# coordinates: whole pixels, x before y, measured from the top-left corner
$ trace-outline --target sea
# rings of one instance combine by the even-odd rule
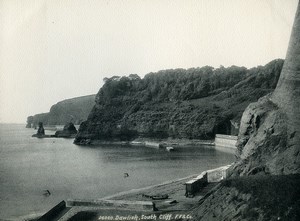
[[[199,174],[203,171],[232,163],[235,159],[234,154],[217,150],[210,146],[202,145],[196,146],[176,147],[176,151],[170,152],[162,149],[140,146],[118,145],[78,146],[73,144],[73,139],[55,138],[40,139],[31,137],[37,131],[26,128],[24,124],[0,124],[0,219],[7,220],[14,220],[41,215],[63,200],[74,199],[98,199],[124,191],[157,184],[194,174]],[[46,134],[52,134],[55,132],[46,130]],[[51,195],[45,194],[48,189]],[[129,173],[126,178],[123,173]]]

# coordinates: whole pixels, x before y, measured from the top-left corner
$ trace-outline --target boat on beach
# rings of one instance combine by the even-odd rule
[[[167,194],[162,194],[154,195],[142,194],[143,197],[151,198],[153,200],[162,200],[170,198],[169,197],[169,195]]]

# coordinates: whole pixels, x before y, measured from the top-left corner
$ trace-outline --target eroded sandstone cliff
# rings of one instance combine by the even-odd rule
[[[299,187],[300,181],[300,99],[300,6],[299,2],[290,40],[286,58],[280,77],[279,81],[274,92],[261,98],[258,102],[251,103],[244,112],[242,117],[237,146],[237,160],[233,166],[233,173],[230,179],[224,181],[214,190],[206,196],[192,212],[193,220],[296,220],[300,220],[300,204],[299,199],[300,191]]]
[[[151,73],[140,79],[136,74],[128,77],[114,77],[106,80],[96,97],[96,103],[87,120],[81,124],[75,143],[79,144],[88,141],[113,139],[122,140],[129,140],[137,137],[154,138],[165,138],[212,139],[216,133],[232,134],[232,125],[239,121],[244,110],[250,102],[256,101],[260,97],[272,91],[275,87],[283,64],[283,60],[274,60],[266,65],[249,69],[234,66],[227,68],[222,67],[215,69],[211,67],[193,68],[187,70],[181,69],[161,71],[157,73]]]
[[[238,155],[238,161],[235,166],[236,173],[240,175],[252,175],[261,172],[268,174],[283,174],[300,173],[300,159],[299,146],[292,144],[296,138],[296,132],[288,130],[289,125],[288,117],[285,111],[270,99],[271,95],[260,98],[258,102],[250,104],[245,111],[242,118],[238,142],[237,144],[238,150],[237,157]]]
[[[300,11],[299,6],[296,14],[288,49],[285,61],[281,72],[279,81],[274,92],[268,96],[262,98],[257,102],[249,105],[245,111],[242,118],[238,142],[238,161],[235,166],[236,172],[241,175],[248,174],[254,174],[260,171],[272,174],[288,174],[300,172]]]

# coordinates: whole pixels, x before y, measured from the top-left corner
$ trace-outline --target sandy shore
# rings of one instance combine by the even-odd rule
[[[185,177],[167,181],[163,183],[159,184],[157,184],[141,188],[135,189],[133,189],[126,191],[121,192],[111,195],[101,198],[100,200],[113,199],[125,199],[126,197],[130,198],[133,198],[130,196],[135,196],[140,194],[143,193],[156,190],[156,192],[169,189],[174,189],[179,186],[184,190],[184,186],[183,186],[185,182],[199,175],[200,174],[195,174]]]
[[[143,188],[122,192],[109,196],[100,199],[105,201],[106,199],[113,200],[117,200],[140,201],[151,201],[155,204],[157,209],[161,211],[167,210],[174,211],[184,211],[189,210],[196,205],[199,200],[205,196],[207,192],[213,188],[216,184],[214,183],[210,184],[200,192],[196,194],[193,198],[187,198],[185,195],[185,183],[189,180],[199,175],[200,174],[196,174],[186,177],[166,182],[161,184],[150,186]],[[156,196],[159,195],[168,195],[168,199],[158,200],[153,200],[148,196]]]
[[[98,199],[99,200],[114,200],[137,201],[150,201],[154,203],[158,211],[144,211],[128,209],[123,209],[104,207],[92,207],[76,206],[71,208],[70,211],[59,221],[80,220],[97,220],[97,216],[98,217],[105,214],[114,217],[114,221],[116,216],[121,214],[125,216],[128,215],[137,215],[141,218],[141,215],[145,215],[156,214],[157,218],[161,214],[172,213],[184,214],[189,213],[192,208],[196,206],[198,201],[204,196],[207,191],[201,192],[192,198],[185,198],[185,182],[197,176],[199,174],[195,174],[186,177],[173,180],[165,182],[160,184],[149,186],[143,188],[126,191],[115,194]],[[167,194],[169,198],[161,200],[154,200],[148,197],[145,197],[145,195],[162,195]],[[86,218],[90,216],[92,218]]]

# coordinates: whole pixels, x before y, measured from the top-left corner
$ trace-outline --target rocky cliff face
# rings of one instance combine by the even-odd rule
[[[231,179],[224,181],[203,200],[192,212],[193,220],[300,220],[299,196],[300,151],[300,34],[300,4],[299,2],[286,58],[275,92],[261,98],[256,102],[249,105],[244,112],[241,121],[237,145],[237,160],[232,168],[233,172]]]
[[[278,84],[273,94],[272,99],[282,110],[286,114],[288,127],[287,128],[289,134],[292,134],[292,138],[288,140],[288,146],[297,146],[300,150],[300,3],[299,3],[297,12],[295,18],[291,36],[286,57],[282,71],[280,77]]]
[[[240,177],[223,181],[218,187],[206,195],[204,199],[201,200],[194,210],[189,213],[193,218],[188,220],[197,221],[208,221],[212,220],[217,221],[222,221],[226,220],[231,221],[238,221],[243,220],[248,221],[259,220],[274,221],[278,220],[295,221],[299,220],[300,216],[300,200],[298,196],[300,193],[300,174],[294,174],[292,175],[279,175],[274,176],[264,175],[259,175],[247,177]]]
[[[300,173],[300,157],[299,146],[290,144],[295,143],[296,135],[295,131],[289,131],[288,117],[285,111],[276,104],[270,99],[271,95],[260,98],[258,102],[250,104],[245,111],[242,118],[239,137],[237,145],[238,149],[237,155],[239,160],[235,166],[236,173],[240,175],[252,175],[261,172],[269,174],[283,174]]]
[[[232,122],[239,122],[243,111],[249,103],[272,91],[276,84],[283,64],[283,60],[275,60],[266,65],[250,69],[234,66],[227,68],[222,67],[215,69],[211,67],[195,68],[186,70],[180,69],[163,71],[147,74],[143,80],[134,75],[127,77],[115,77],[108,79],[97,95],[95,105],[86,121],[82,123],[75,141],[78,144],[85,140],[97,140],[108,139],[129,140],[137,137],[156,138],[167,138],[165,137],[196,139],[212,139],[215,133],[221,133],[230,134],[230,129]]]
[[[268,96],[262,98],[257,102],[249,105],[243,115],[239,134],[237,155],[238,161],[235,166],[236,172],[241,175],[250,174],[254,174],[261,171],[272,174],[288,174],[300,172],[300,11],[299,6],[296,14],[288,49],[287,54],[278,84],[274,92]]]
[[[79,124],[88,118],[87,117],[95,103],[95,95],[88,95],[90,96],[85,96],[64,100],[52,106],[49,113],[36,114],[32,117],[28,117],[32,126],[36,126],[39,122],[43,122],[45,126],[46,125],[64,125],[72,121],[75,124]]]
[[[33,116],[29,116],[28,115],[27,120],[26,128],[31,128],[33,123]]]

